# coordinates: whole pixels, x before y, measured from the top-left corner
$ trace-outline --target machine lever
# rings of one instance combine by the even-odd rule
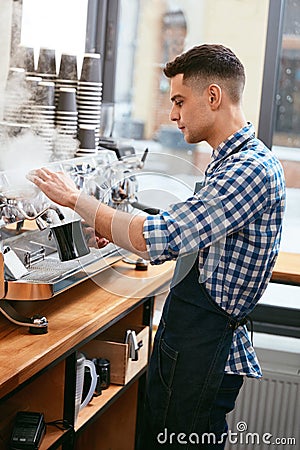
[[[133,201],[135,202],[131,202],[131,206],[135,208],[143,211],[147,213],[147,214],[154,215],[158,215],[160,212],[160,210],[156,208],[150,207],[137,201]]]

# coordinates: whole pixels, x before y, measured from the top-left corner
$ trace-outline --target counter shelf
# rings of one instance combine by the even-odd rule
[[[47,301],[17,302],[17,308],[22,308],[22,312],[29,313],[31,308],[38,309],[49,318],[49,330],[46,335],[31,336],[25,328],[16,326],[0,315],[0,364],[2,368],[0,372],[0,449],[8,442],[16,412],[20,410],[37,411],[44,412],[46,422],[65,419],[71,424],[74,419],[75,399],[76,351],[81,349],[87,343],[118,322],[122,322],[124,327],[138,325],[149,326],[149,344],[151,340],[153,301],[154,294],[167,290],[173,273],[174,266],[172,262],[159,266],[150,266],[147,272],[136,271],[129,265],[120,261],[97,275],[95,282],[89,279]],[[46,434],[41,445],[41,450],[61,448],[64,450],[86,448],[93,449],[92,437],[94,432],[93,425],[98,429],[106,428],[106,437],[112,441],[118,437],[111,431],[116,421],[121,439],[128,434],[128,450],[133,449],[140,398],[144,390],[146,368],[142,368],[130,382],[124,386],[112,385],[98,397],[93,398],[90,404],[79,413],[75,429],[75,445],[72,444],[72,433],[48,425]],[[119,425],[120,417],[124,420],[124,429]],[[107,446],[103,440],[104,450]]]

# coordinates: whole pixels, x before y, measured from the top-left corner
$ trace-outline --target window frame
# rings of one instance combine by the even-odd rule
[[[279,74],[281,46],[282,46],[283,30],[284,12],[286,0],[273,0],[269,2],[269,7],[267,33],[265,54],[263,78],[258,130],[258,138],[260,139],[271,149],[272,147],[276,113],[276,93]]]
[[[120,13],[120,0],[89,0],[88,5],[86,41],[86,53],[100,53],[102,60],[102,75],[103,87],[102,98],[103,102],[114,103],[115,99],[115,83],[116,71],[117,49],[118,29]]]

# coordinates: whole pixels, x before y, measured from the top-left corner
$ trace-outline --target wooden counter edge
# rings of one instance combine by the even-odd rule
[[[283,252],[279,252],[272,275],[271,281],[281,283],[289,283],[297,285],[300,285],[300,253]]]

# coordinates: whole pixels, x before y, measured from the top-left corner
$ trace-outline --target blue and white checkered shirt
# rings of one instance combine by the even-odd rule
[[[203,186],[199,193],[183,202],[172,205],[157,216],[147,216],[144,226],[144,236],[152,264],[159,264],[167,260],[175,259],[182,255],[199,251],[199,280],[219,306],[237,318],[241,318],[249,314],[265,290],[270,279],[279,247],[285,202],[285,185],[283,171],[279,161],[269,149],[254,136],[254,127],[248,124],[219,145],[217,149],[213,150],[211,162],[206,170]],[[261,377],[261,370],[245,326],[240,326],[234,333],[232,345],[225,369],[226,373],[245,375],[255,377]]]

